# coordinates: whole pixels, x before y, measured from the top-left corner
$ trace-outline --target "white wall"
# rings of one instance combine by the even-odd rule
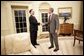
[[[74,28],[77,29],[79,29],[80,23],[79,23],[81,18],[80,13],[81,13],[80,9],[81,11],[81,1],[28,1],[30,2],[26,1],[22,2],[16,1],[12,2],[14,1],[10,2],[12,1],[5,2],[7,1],[3,2],[1,2],[1,35],[5,35],[14,33],[14,27],[12,19],[12,14],[11,10],[12,12],[11,5],[25,5],[29,7],[29,9],[33,8],[35,12],[35,15],[39,23],[40,22],[41,22],[40,14],[39,7],[41,3],[45,2],[49,3],[52,8],[54,8],[54,13],[58,14],[58,8],[61,7],[72,7],[72,18],[68,20],[67,21],[67,22],[72,23],[74,24]],[[41,26],[39,26],[38,34],[39,33],[40,35],[41,31]],[[59,19],[61,24],[62,22],[63,24],[63,19]]]
[[[8,23],[9,24],[8,20],[8,16],[6,15],[8,15],[7,10],[7,6],[6,8],[7,3],[5,2],[1,2],[1,35],[5,35],[9,34],[10,30],[9,27]]]

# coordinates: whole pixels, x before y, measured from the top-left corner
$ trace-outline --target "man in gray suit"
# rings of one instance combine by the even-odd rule
[[[54,47],[53,42],[55,43],[55,47],[57,47],[53,50],[55,51],[59,50],[58,39],[58,33],[57,35],[59,28],[59,20],[57,15],[53,13],[54,9],[53,8],[49,8],[49,13],[48,26],[49,30],[50,40],[51,46],[48,48],[50,49]]]

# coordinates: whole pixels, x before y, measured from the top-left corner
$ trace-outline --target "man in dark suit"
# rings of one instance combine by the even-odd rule
[[[38,23],[34,15],[34,12],[32,8],[29,12],[31,14],[29,18],[30,28],[30,38],[32,45],[36,48],[35,44],[36,45],[40,45],[38,44],[37,43],[37,37],[38,25],[40,25],[40,23]]]

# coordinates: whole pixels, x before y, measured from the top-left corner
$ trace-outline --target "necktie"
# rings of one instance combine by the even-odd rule
[[[51,15],[49,15],[49,18],[48,29],[50,32],[50,19]]]
[[[51,15],[49,15],[49,22],[50,24],[50,19]]]

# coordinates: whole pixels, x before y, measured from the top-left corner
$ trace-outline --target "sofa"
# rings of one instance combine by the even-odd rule
[[[5,44],[4,40],[5,42],[4,36],[1,36],[1,55],[5,55],[6,54],[5,49]]]
[[[27,52],[32,54],[30,55],[32,55],[35,54],[33,55],[37,54],[35,55],[40,54],[42,53],[38,51],[40,50],[38,50],[32,46],[31,42],[30,41],[30,34],[25,32],[26,33],[20,33],[7,35],[5,36],[1,36],[1,55],[13,55],[17,54],[18,55],[21,53]],[[27,55],[28,55],[28,54],[27,53]]]

